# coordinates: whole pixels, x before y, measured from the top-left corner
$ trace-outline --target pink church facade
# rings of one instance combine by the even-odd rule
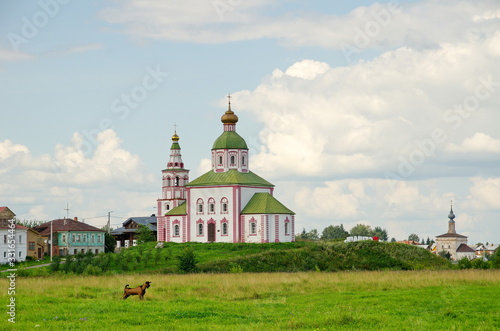
[[[177,133],[173,135],[170,157],[166,169],[162,170],[162,198],[157,200],[158,216],[158,241],[167,242],[223,242],[230,243],[245,242],[258,243],[295,241],[295,214],[273,197],[274,185],[249,170],[248,148],[243,138],[236,133],[236,123],[238,119],[230,107],[221,118],[224,130],[214,143],[211,151],[212,169],[193,181],[189,181],[189,170],[184,169]]]

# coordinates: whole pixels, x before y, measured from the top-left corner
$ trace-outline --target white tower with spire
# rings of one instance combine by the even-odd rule
[[[180,139],[175,130],[172,139],[172,144],[170,150],[170,155],[166,170],[162,170],[162,198],[157,199],[158,223],[159,224],[164,215],[174,208],[185,202],[187,197],[186,189],[186,185],[189,181],[189,170],[184,169],[184,164],[182,160],[181,149],[178,141]]]

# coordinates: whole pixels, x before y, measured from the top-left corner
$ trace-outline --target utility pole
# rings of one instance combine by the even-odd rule
[[[50,240],[50,260],[52,263],[53,255],[53,221],[51,221],[51,225]]]
[[[109,211],[108,214],[107,230],[107,231],[109,235],[111,231],[110,224],[110,214],[114,211]]]
[[[66,218],[69,218],[69,210],[72,210],[70,209],[69,208],[69,203],[67,203],[67,207],[64,209],[62,210],[66,210],[66,214],[67,214]]]

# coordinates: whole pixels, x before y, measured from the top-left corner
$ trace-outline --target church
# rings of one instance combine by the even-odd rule
[[[467,236],[456,233],[455,222],[455,215],[452,206],[450,212],[448,216],[449,219],[448,224],[448,232],[444,234],[436,236],[435,245],[435,253],[437,254],[442,251],[449,254],[451,260],[457,261],[464,257],[468,258],[469,260],[475,258],[475,252],[472,248],[467,245]]]
[[[180,137],[174,133],[170,150],[170,156],[166,169],[162,170],[162,197],[157,200],[158,219],[157,226],[157,240],[161,242],[198,242],[253,243],[290,242],[295,240],[295,213],[286,207],[273,196],[274,185],[251,171],[249,165],[249,150],[245,141],[236,131],[236,125],[238,118],[232,110],[230,100],[227,111],[222,115],[223,131],[213,144],[211,151],[211,170],[192,181],[189,180],[189,170],[185,169],[179,143]]]

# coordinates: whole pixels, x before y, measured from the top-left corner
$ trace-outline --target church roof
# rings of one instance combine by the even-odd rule
[[[467,245],[462,243],[457,249],[457,252],[463,252],[461,253],[469,252],[473,252],[473,253],[475,252],[474,249],[473,249]]]
[[[438,238],[467,238],[467,236],[462,235],[455,233],[447,233],[443,234],[435,237]]]
[[[253,196],[241,212],[241,214],[289,214],[294,215],[295,213],[286,207],[269,193],[255,193]]]
[[[203,186],[210,186],[233,185],[248,185],[255,186],[274,187],[274,185],[257,175],[250,171],[247,173],[243,173],[233,169],[226,172],[220,172],[218,173],[211,170],[186,185],[190,187]]]
[[[175,215],[186,215],[187,213],[186,205],[187,205],[184,201],[183,203],[176,207],[170,210],[170,211],[165,214],[166,216]]]
[[[234,131],[224,131],[216,140],[213,145],[212,149],[248,149],[247,145],[245,141],[239,134]]]

